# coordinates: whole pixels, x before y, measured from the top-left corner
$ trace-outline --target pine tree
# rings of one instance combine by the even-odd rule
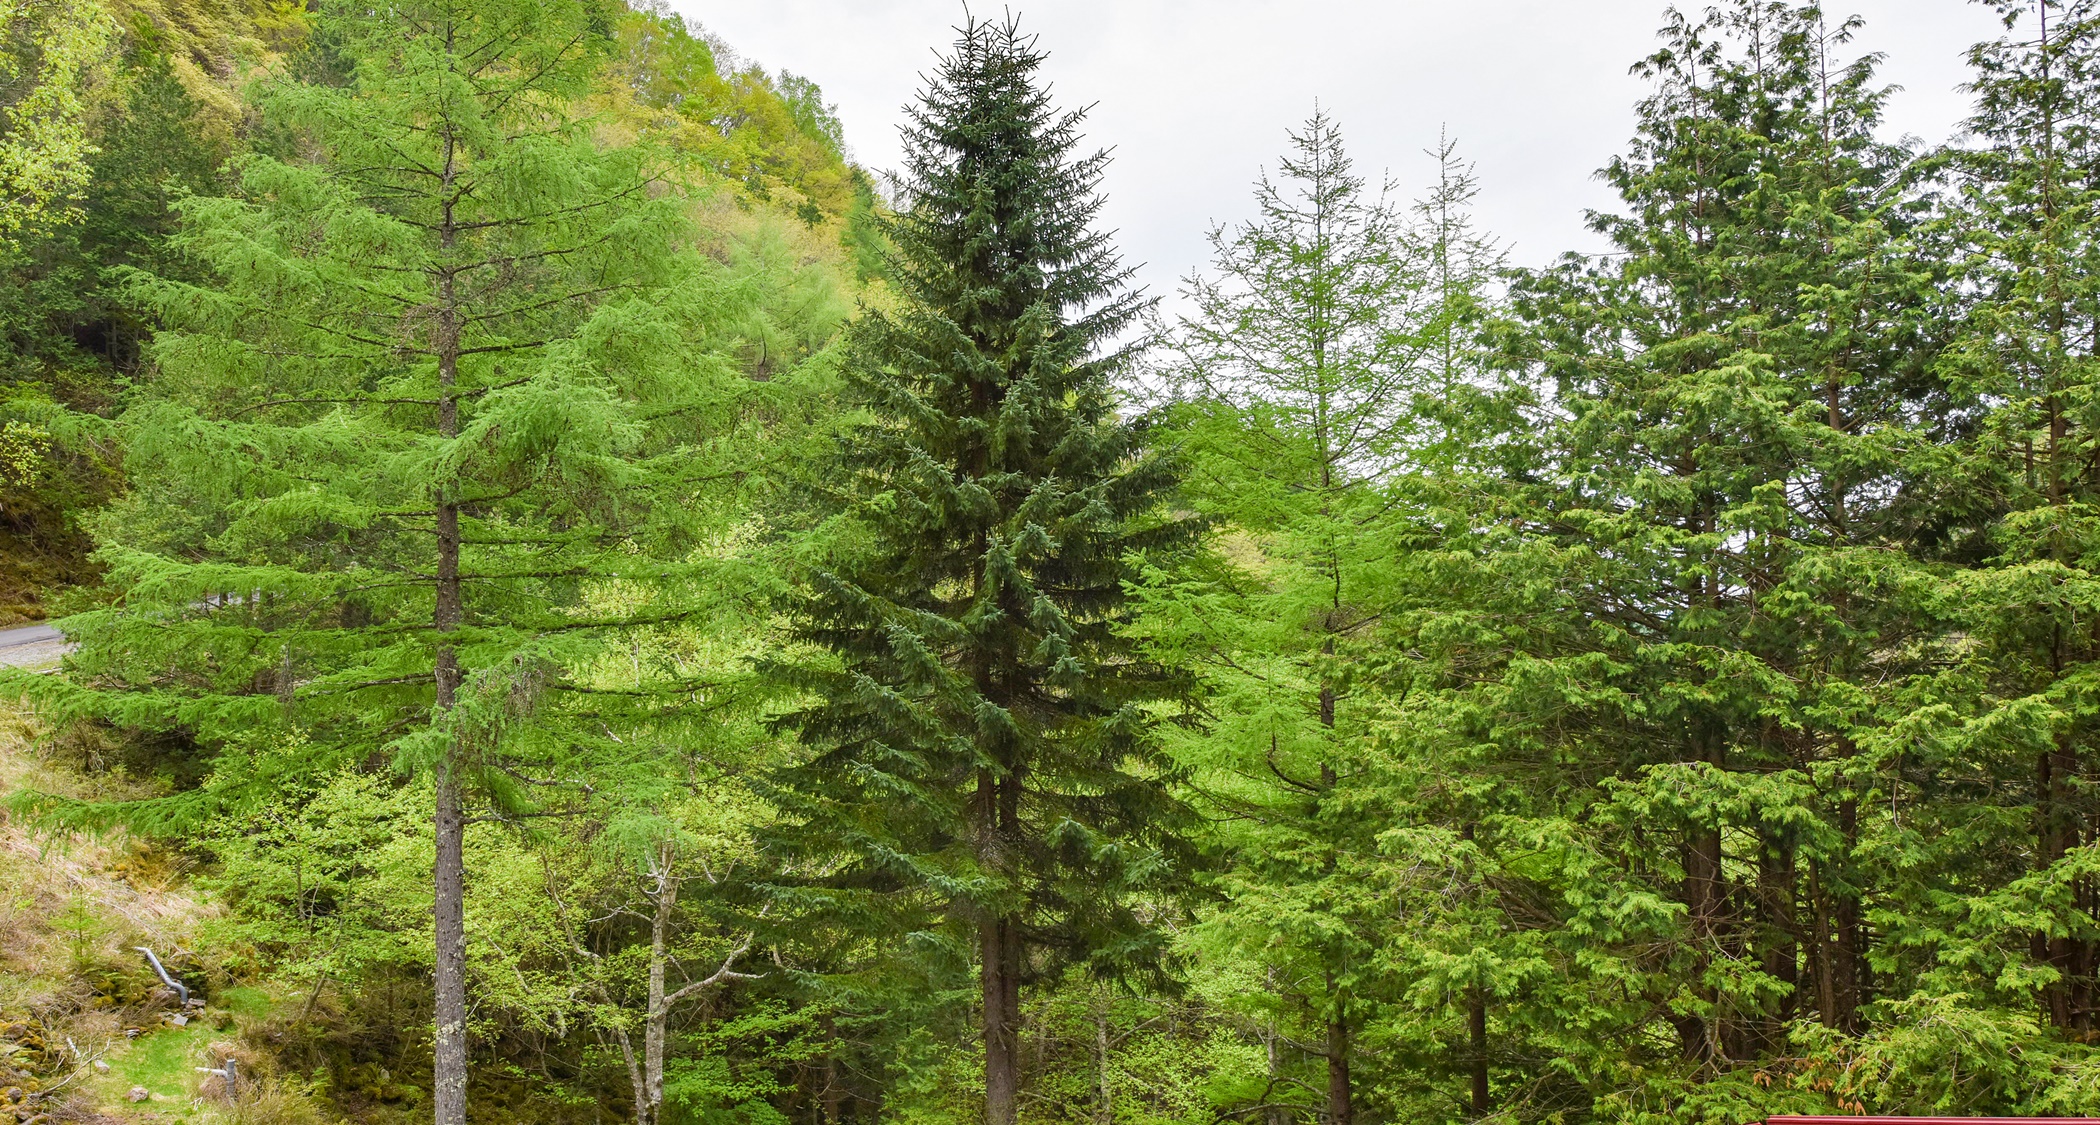
[[[59,717],[113,723],[155,743],[162,766],[205,778],[202,786],[106,813],[165,827],[266,802],[282,783],[340,768],[393,766],[434,787],[435,1116],[442,1125],[464,1122],[468,1053],[464,835],[469,817],[518,818],[548,799],[568,801],[666,784],[652,757],[671,720],[650,725],[651,683],[607,685],[596,660],[609,640],[698,612],[694,524],[747,390],[707,326],[740,315],[734,287],[688,252],[683,198],[646,146],[602,150],[568,106],[586,91],[606,45],[595,6],[558,0],[437,0],[387,6],[329,5],[318,29],[347,73],[312,81],[275,78],[261,104],[287,155],[246,159],[234,195],[185,199],[172,245],[205,275],[195,283],[135,273],[131,291],[164,325],[148,349],[152,374],[120,417],[132,489],[98,524],[102,555],[123,601],[64,623],[81,644],[69,681],[37,684]]]
[[[847,392],[867,415],[844,435],[829,471],[836,535],[789,612],[808,657],[777,662],[773,673],[804,696],[781,720],[806,743],[808,758],[778,779],[794,846],[832,872],[815,899],[868,936],[911,938],[933,972],[976,962],[982,1006],[986,1122],[1011,1125],[1017,1110],[1021,987],[1076,961],[1105,974],[1143,965],[1159,943],[1141,911],[1179,860],[1175,832],[1185,815],[1167,790],[1172,768],[1159,752],[1156,706],[1176,685],[1122,636],[1133,553],[1173,551],[1193,530],[1162,510],[1176,473],[1150,446],[1150,423],[1121,415],[1113,382],[1136,354],[1122,339],[1144,311],[1105,234],[1092,230],[1105,155],[1078,156],[1080,113],[1057,113],[1037,76],[1045,55],[1011,22],[967,24],[912,112],[906,140],[909,204],[888,226],[895,309],[868,308],[849,334]]]

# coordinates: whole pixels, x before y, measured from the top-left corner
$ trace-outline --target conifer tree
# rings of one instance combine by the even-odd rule
[[[1162,371],[1173,386],[1189,475],[1186,494],[1222,535],[1220,572],[1200,581],[1164,575],[1145,591],[1144,634],[1162,656],[1201,675],[1206,723],[1175,742],[1218,829],[1220,902],[1202,927],[1221,955],[1250,957],[1276,993],[1263,1013],[1275,1060],[1268,1099],[1281,1106],[1291,1095],[1288,1040],[1324,1061],[1324,1120],[1345,1125],[1356,1110],[1355,1043],[1371,1013],[1396,993],[1380,968],[1388,908],[1374,877],[1383,813],[1361,790],[1368,744],[1365,663],[1379,660],[1378,623],[1396,596],[1395,526],[1406,517],[1400,478],[1423,471],[1447,405],[1458,406],[1473,375],[1465,341],[1498,265],[1494,250],[1466,230],[1471,177],[1448,144],[1438,148],[1439,184],[1414,213],[1354,172],[1333,117],[1319,110],[1291,138],[1277,178],[1256,183],[1257,219],[1213,230],[1214,269],[1187,282],[1192,311],[1177,324]],[[1300,1010],[1318,1016],[1310,1037],[1291,1026]]]
[[[133,487],[97,527],[119,603],[64,622],[81,644],[69,680],[38,683],[58,717],[109,722],[154,740],[163,765],[205,777],[200,787],[104,812],[166,827],[253,808],[286,781],[328,770],[392,766],[427,783],[434,815],[435,1120],[465,1122],[468,1039],[464,840],[469,819],[531,815],[540,794],[608,794],[646,805],[661,724],[643,738],[621,708],[650,705],[647,689],[601,694],[590,666],[610,635],[695,612],[692,521],[742,387],[704,329],[736,313],[734,292],[688,251],[682,198],[646,146],[604,150],[568,108],[585,91],[606,43],[594,5],[566,0],[432,0],[384,6],[328,5],[319,29],[348,73],[313,81],[273,79],[261,103],[287,154],[244,161],[234,195],[185,199],[173,245],[202,271],[195,283],[135,273],[132,291],[164,324],[148,351],[153,373],[120,417]]]
[[[1548,322],[1563,401],[1577,416],[1567,431],[1574,506],[1624,510],[1630,521],[1583,531],[1613,543],[1612,599],[1625,604],[1627,639],[1672,646],[1652,668],[1653,763],[1645,766],[1659,815],[1682,818],[1688,971],[1703,976],[1745,942],[1764,976],[1732,998],[1725,987],[1699,986],[1707,1006],[1677,1019],[1689,1055],[1716,1061],[1752,1056],[1777,1042],[1777,1023],[1810,1005],[1830,1027],[1855,1028],[1868,974],[1858,878],[1851,866],[1864,780],[1856,755],[1870,725],[1855,677],[1913,620],[1903,602],[1904,568],[1882,550],[1917,513],[1894,483],[1916,476],[1904,385],[1930,351],[1918,314],[1934,304],[1929,273],[1904,255],[1904,152],[1873,135],[1884,94],[1872,84],[1872,59],[1833,63],[1855,25],[1827,23],[1819,9],[1744,2],[1701,23],[1680,22],[1648,67],[1661,89],[1645,106],[1641,143],[1609,172],[1631,212],[1598,223],[1629,255],[1597,276],[1593,312]],[[1725,839],[1740,832],[1754,838],[1752,886],[1735,886]],[[1797,910],[1800,866],[1810,866],[1809,925]],[[1762,794],[1742,792],[1738,770],[1774,781]],[[1813,829],[1796,819],[1796,805],[1815,810]]]
[[[1408,563],[1414,587],[1391,642],[1418,659],[1396,666],[1392,803],[1402,821],[1441,827],[1486,895],[1434,906],[1416,931],[1476,940],[1514,1001],[1495,1008],[1507,1058],[1589,1058],[1559,1072],[1587,1089],[1532,1087],[1535,1111],[1607,1101],[1634,1082],[1669,1097],[1678,1117],[1746,1117],[1772,1106],[1751,1073],[1796,1037],[1854,1034],[1876,996],[1869,905],[1879,891],[1863,865],[1887,763],[1914,744],[1919,685],[1945,654],[1931,645],[1938,607],[1929,565],[1898,550],[1930,534],[1922,499],[1941,486],[1934,382],[1936,271],[1912,243],[1918,221],[1906,150],[1881,140],[1873,58],[1838,60],[1854,27],[1808,7],[1742,0],[1695,19],[1674,14],[1642,71],[1654,82],[1632,150],[1606,170],[1624,208],[1593,220],[1617,253],[1526,278],[1513,295],[1523,325],[1506,342],[1540,364],[1533,432],[1508,435],[1505,475]]]
[[[1176,685],[1122,636],[1133,553],[1172,551],[1193,533],[1161,509],[1176,472],[1150,445],[1151,424],[1122,414],[1113,382],[1136,354],[1124,338],[1145,309],[1105,234],[1093,229],[1106,154],[1079,155],[1081,113],[1056,111],[1038,76],[1045,55],[1010,21],[968,23],[912,111],[906,132],[907,206],[888,226],[895,309],[867,308],[850,333],[845,383],[866,418],[849,428],[827,470],[836,535],[791,608],[795,637],[813,651],[773,670],[804,697],[781,721],[806,743],[808,758],[778,779],[792,842],[833,873],[812,899],[872,937],[909,936],[933,978],[976,962],[981,1006],[986,1122],[1011,1125],[1017,1110],[1021,987],[1074,962],[1107,974],[1143,965],[1159,942],[1140,910],[1175,865],[1183,811],[1167,791],[1172,768],[1159,752],[1156,706]]]
[[[1962,627],[1979,642],[1965,665],[1976,691],[1958,707],[1970,728],[1960,740],[1966,760],[1983,763],[2026,797],[2026,824],[1950,830],[1975,840],[1973,859],[1989,858],[1982,885],[2005,884],[2004,895],[2037,921],[2030,933],[1978,932],[1959,940],[1977,966],[2029,964],[2037,975],[2040,1006],[2050,1024],[2073,1037],[2091,1035],[2100,994],[2100,905],[2080,850],[2100,841],[2092,782],[2100,640],[2091,629],[2093,569],[2100,565],[2100,527],[2090,508],[2100,496],[2100,378],[2100,6],[2081,0],[1995,3],[2009,34],[1972,50],[1976,112],[1969,122],[1973,144],[1948,159],[1958,203],[1951,218],[1975,299],[1945,368],[1980,421],[1961,444],[1967,488],[1948,493],[1946,558],[1974,568],[1961,577]]]

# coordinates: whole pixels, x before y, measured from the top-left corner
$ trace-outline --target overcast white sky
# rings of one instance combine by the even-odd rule
[[[1582,210],[1611,204],[1610,192],[1593,175],[1631,135],[1631,106],[1645,89],[1627,67],[1652,49],[1665,0],[1016,0],[1011,6],[1051,53],[1047,70],[1062,104],[1096,103],[1087,125],[1093,143],[1114,149],[1105,219],[1151,293],[1171,297],[1181,276],[1207,259],[1203,234],[1210,222],[1248,217],[1249,184],[1319,99],[1337,115],[1361,173],[1387,169],[1406,187],[1427,183],[1434,169],[1422,152],[1445,126],[1477,166],[1483,189],[1477,212],[1483,225],[1509,243],[1517,264],[1541,264],[1565,250],[1602,248],[1583,227]],[[674,8],[769,70],[787,69],[817,81],[837,107],[855,157],[873,169],[897,167],[899,112],[963,15],[961,0],[671,0]],[[1890,104],[1892,129],[1940,141],[1965,114],[1963,51],[2001,31],[1988,9],[1960,0],[1830,0],[1833,14],[1853,10],[1868,21],[1855,47],[1886,54],[1883,79],[1903,87]],[[975,0],[979,15],[998,15],[998,0]]]

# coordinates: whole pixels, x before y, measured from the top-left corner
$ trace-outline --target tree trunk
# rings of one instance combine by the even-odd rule
[[[1838,1000],[1837,967],[1835,946],[1833,897],[1830,889],[1831,875],[1827,861],[1817,860],[1811,866],[1810,900],[1811,904],[1811,931],[1808,963],[1819,1021],[1826,1028],[1839,1028],[1841,1016]]]
[[[1328,1022],[1327,1041],[1328,1079],[1326,1125],[1351,1125],[1353,1117],[1352,1094],[1349,1053],[1350,1045],[1347,1025],[1338,1013]]]
[[[1834,924],[1833,991],[1835,1002],[1832,1025],[1849,1033],[1858,1031],[1858,1012],[1865,1002],[1868,984],[1864,944],[1864,923],[1858,892],[1848,884],[1834,887]],[[1852,876],[1852,857],[1858,841],[1857,800],[1848,796],[1839,804],[1839,828],[1844,841],[1844,855],[1840,878],[1848,881]]]
[[[655,1125],[661,1115],[665,1048],[670,1005],[665,996],[666,950],[671,916],[677,901],[679,884],[673,869],[675,860],[671,848],[663,845],[659,850],[653,874],[657,882],[652,894],[653,909],[643,1059],[643,1102],[637,1106],[637,1125]]]
[[[1721,833],[1718,828],[1700,825],[1690,828],[1684,846],[1684,900],[1687,904],[1694,958],[1699,977],[1711,962],[1721,923],[1722,897]],[[1719,1052],[1722,1038],[1721,1015],[1717,1010],[1711,1021],[1701,1021],[1694,1017],[1679,1029],[1687,1055],[1710,1059]],[[1698,986],[1706,999],[1713,1000],[1709,990],[1703,984]]]
[[[1094,1014],[1097,1081],[1097,1102],[1095,1117],[1096,1125],[1112,1125],[1114,1118],[1114,1107],[1110,1065],[1109,998],[1106,989],[1102,989],[1097,997]]]
[[[1288,1111],[1273,1101],[1275,1091],[1282,1077],[1281,1036],[1279,1028],[1272,1025],[1264,1030],[1268,1083],[1263,1099],[1271,1103],[1267,1116],[1269,1125],[1287,1125],[1290,1119]],[[1265,979],[1271,994],[1276,993],[1276,968],[1272,965],[1265,970]]]
[[[435,909],[435,975],[434,1109],[437,1125],[465,1125],[466,1075],[466,1009],[464,988],[466,954],[463,912],[464,890],[463,836],[464,818],[456,761],[441,762],[437,779],[436,848],[434,871]]]
[[[2077,817],[2070,799],[2071,782],[2077,772],[2077,756],[2061,735],[2055,748],[2040,755],[2037,766],[2038,818],[2036,869],[2046,870],[2077,845]],[[2077,991],[2083,967],[2077,943],[2067,936],[2058,935],[2036,940],[2043,961],[2058,971],[2061,978],[2044,989],[2043,1002],[2051,1023],[2059,1029],[2072,1030],[2083,1020]]]
[[[1477,988],[1470,992],[1468,1018],[1470,1044],[1471,1096],[1471,1108],[1475,1115],[1483,1116],[1489,1112],[1491,1095],[1487,1054],[1488,1050],[1485,995]]]
[[[985,1053],[986,1125],[1015,1125],[1018,1089],[1017,983],[1011,979],[1013,925],[1009,917],[988,918],[980,927],[984,1016],[983,1040]]]
[[[465,824],[461,779],[462,765],[453,746],[448,745],[437,767],[436,790],[434,889],[435,982],[434,1105],[436,1125],[465,1125],[467,1048],[466,1035],[463,835]],[[447,633],[458,623],[458,542],[456,510],[447,505],[440,513],[440,588],[436,626]],[[459,673],[453,648],[448,644],[439,647],[436,663],[436,706],[441,713],[453,707]],[[450,580],[449,599],[442,584]]]
[[[1469,1048],[1465,1061],[1471,1081],[1471,1106],[1475,1115],[1485,1115],[1489,1109],[1491,1094],[1489,1083],[1486,1013],[1486,998],[1483,985],[1477,984],[1466,990]],[[1468,820],[1461,828],[1461,839],[1471,846],[1477,839],[1477,823]],[[1478,879],[1468,859],[1468,881],[1471,891],[1478,892]]]
[[[435,970],[434,1125],[465,1125],[467,1063],[465,982],[463,766],[455,739],[445,746],[436,770],[434,897]],[[453,709],[460,680],[457,654],[447,636],[458,628],[463,617],[460,565],[461,538],[455,489],[450,481],[434,482],[437,550],[433,628],[440,635],[434,658],[434,720]],[[453,212],[453,180],[456,174],[452,141],[447,138],[444,169],[444,206],[439,240],[448,258],[439,266],[439,305],[435,316],[434,340],[438,366],[438,426],[440,437],[450,441],[458,435],[457,379],[462,319],[449,258],[457,234]]]
[[[824,1121],[829,1125],[841,1125],[844,1118],[844,1090],[838,1075],[837,1061],[835,1057],[826,1057],[823,1073],[824,1084],[819,1097]]]
[[[647,1104],[647,1083],[644,1071],[633,1050],[631,1035],[623,1028],[615,1028],[612,1033],[621,1050],[622,1058],[629,1075],[633,1104],[636,1110],[635,1125],[654,1125],[653,1120],[645,1116],[644,1108]]]
[[[1786,993],[1777,1000],[1760,1030],[1760,1048],[1773,1049],[1783,1044],[1785,1023],[1792,1018],[1798,1007],[1799,926],[1796,914],[1797,882],[1793,843],[1768,832],[1762,842],[1758,880],[1758,894],[1765,924],[1763,970],[1786,986]]]
[[[1334,1008],[1328,1024],[1326,1053],[1328,1086],[1327,1097],[1327,1122],[1331,1125],[1349,1125],[1353,1117],[1348,1028],[1341,1010],[1341,997],[1335,987],[1335,974],[1331,969],[1327,975],[1329,999]],[[1337,693],[1331,685],[1323,685],[1318,694],[1318,719],[1323,728],[1332,731],[1336,725]],[[1338,774],[1331,762],[1323,760],[1321,764],[1322,785],[1330,791],[1338,784]],[[1335,643],[1331,635],[1322,645],[1322,654],[1331,655],[1335,650]],[[1329,859],[1327,867],[1331,875],[1334,860]],[[1339,600],[1334,613],[1339,613]]]
[[[979,920],[985,1083],[985,1125],[1014,1125],[1017,1112],[1019,1053],[1019,976],[1022,962],[1018,920],[1011,914],[986,912]],[[975,807],[978,859],[987,873],[1003,871],[1007,865],[1007,845],[1018,831],[1019,778],[1012,774],[1000,779],[990,768],[979,769]]]
[[[1721,824],[1692,824],[1686,829],[1682,852],[1684,877],[1682,896],[1687,908],[1695,981],[1703,979],[1717,952],[1726,922],[1726,891]],[[1691,1015],[1675,1021],[1685,1054],[1703,1060],[1714,1060],[1727,1054],[1728,1027],[1727,1014],[1720,1009],[1714,989],[1698,983],[1700,996],[1714,1006],[1714,1016],[1707,1021]],[[1720,739],[1710,733],[1699,736],[1698,757],[1718,771],[1726,769],[1726,750]]]

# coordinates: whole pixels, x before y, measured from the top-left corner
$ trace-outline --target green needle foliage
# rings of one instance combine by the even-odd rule
[[[883,198],[814,83],[761,70],[666,11],[608,0],[0,1],[0,414],[0,610],[26,616],[92,533],[109,584],[63,624],[82,644],[59,675],[10,674],[52,727],[40,762],[0,745],[0,774],[127,802],[12,796],[57,826],[141,828],[114,868],[145,902],[193,858],[201,922],[182,970],[284,1000],[235,1029],[259,1082],[241,1120],[440,1120],[564,1125],[730,1123],[1739,1125],[1777,1112],[2094,1114],[2100,1099],[2100,0],[1993,0],[2005,33],[1973,49],[1969,132],[1940,150],[1887,140],[1876,57],[1852,57],[1855,23],[1806,2],[1738,0],[1666,17],[1629,147],[1603,171],[1619,202],[1590,220],[1611,251],[1517,272],[1466,219],[1474,181],[1443,142],[1435,188],[1411,208],[1352,170],[1335,122],[1317,110],[1161,323],[1098,228],[1105,164],[1044,89],[1044,54],[1010,22],[968,23],[910,112],[905,177]],[[67,998],[115,988],[108,952],[146,916],[110,917],[91,847],[57,865],[23,847],[0,820],[0,857],[33,979],[0,1025],[0,1075],[57,1118],[121,1076],[66,1084]],[[1117,381],[1136,375],[1165,409],[1138,414]],[[176,1047],[140,1046],[178,1089]]]
[[[1619,252],[1522,280],[1513,339],[1541,378],[1533,457],[1484,493],[1489,503],[1414,564],[1423,585],[1392,643],[1419,659],[1398,669],[1406,696],[1393,715],[1395,807],[1401,822],[1438,823],[1465,845],[1446,865],[1478,890],[1428,912],[1448,949],[1474,947],[1487,989],[1483,1039],[1493,1085],[1516,1114],[1595,1113],[1618,1120],[1738,1120],[1863,1096],[1840,1044],[1889,1012],[1871,1005],[1907,994],[1893,947],[1875,942],[1884,880],[1905,878],[1891,835],[1900,816],[1882,777],[1922,763],[1947,606],[1935,566],[1911,551],[1936,533],[1925,499],[1942,486],[1945,399],[1931,367],[1944,336],[1942,274],[1925,248],[1908,153],[1875,137],[1882,99],[1869,60],[1837,61],[1853,28],[1808,7],[1741,2],[1694,19],[1674,15],[1644,71],[1654,83],[1632,151],[1607,169],[1625,209],[1593,219]],[[1430,1106],[1455,1096],[1422,1086],[1413,1094]],[[1813,1063],[1785,1063],[1811,1043]]]
[[[1259,1006],[1272,1063],[1261,1104],[1298,1105],[1295,1075],[1306,1058],[1324,1060],[1324,1120],[1349,1122],[1359,1101],[1352,1069],[1369,1012],[1396,996],[1380,967],[1389,911],[1376,872],[1384,811],[1362,786],[1374,709],[1362,700],[1367,665],[1379,663],[1380,622],[1395,602],[1403,570],[1395,535],[1409,516],[1401,482],[1436,457],[1438,415],[1473,382],[1463,341],[1498,262],[1463,226],[1470,182],[1443,148],[1440,187],[1415,215],[1354,173],[1333,118],[1316,111],[1280,162],[1280,179],[1256,184],[1257,221],[1214,230],[1215,272],[1188,281],[1193,312],[1178,323],[1163,374],[1175,389],[1193,504],[1222,529],[1216,575],[1156,574],[1145,590],[1144,636],[1165,659],[1201,672],[1207,723],[1175,742],[1205,808],[1218,819],[1219,897],[1199,933],[1207,954],[1251,959],[1268,995],[1233,999]]]
[[[1122,636],[1135,554],[1174,551],[1194,528],[1162,510],[1176,472],[1150,445],[1149,423],[1120,416],[1112,382],[1135,354],[1117,341],[1144,311],[1105,235],[1092,230],[1105,155],[1074,157],[1081,115],[1055,111],[1037,77],[1044,55],[1011,23],[969,23],[913,111],[907,138],[909,205],[888,228],[895,310],[866,309],[852,330],[845,372],[850,397],[867,415],[844,435],[830,467],[834,544],[788,612],[808,655],[776,664],[774,674],[806,695],[780,722],[806,742],[808,757],[779,779],[797,847],[835,873],[815,901],[864,934],[913,935],[937,974],[979,964],[988,1122],[1010,1125],[1016,1111],[1020,987],[1076,960],[1105,973],[1141,966],[1155,955],[1160,936],[1139,914],[1172,874],[1185,813],[1169,792],[1154,706],[1177,686]]]
[[[102,557],[124,600],[65,622],[82,644],[69,682],[44,684],[58,715],[151,732],[206,779],[201,788],[118,812],[163,827],[264,802],[289,779],[381,762],[436,786],[437,1120],[460,1122],[466,1092],[462,832],[470,811],[513,817],[543,808],[536,787],[560,796],[652,785],[648,743],[611,727],[648,694],[605,695],[588,673],[595,655],[627,629],[684,619],[705,602],[690,589],[708,562],[694,533],[747,386],[709,340],[709,325],[744,315],[729,277],[691,252],[683,199],[647,147],[603,148],[568,110],[598,65],[607,40],[590,5],[536,0],[438,0],[380,11],[349,4],[323,11],[319,33],[351,63],[339,81],[272,80],[260,104],[293,155],[245,160],[235,195],[184,199],[174,249],[207,266],[200,283],[135,274],[132,291],[164,324],[149,351],[155,374],[118,420],[136,475],[132,492],[101,519]]]
[[[2037,999],[2045,1025],[2074,1038],[2090,1036],[2100,984],[2100,902],[2091,877],[2096,818],[2092,746],[2100,711],[2100,639],[2093,629],[2100,530],[2091,506],[2100,493],[2095,454],[2100,438],[2100,285],[2100,12],[2091,3],[1995,4],[2011,34],[1974,49],[1975,145],[1948,158],[1956,204],[1946,220],[1976,295],[1944,367],[1974,417],[1958,446],[1961,490],[1950,489],[1943,554],[1966,568],[1950,592],[1954,624],[1973,640],[1931,703],[1935,738],[1912,758],[1957,761],[2019,797],[2000,810],[1956,805],[1911,816],[1902,840],[1941,838],[1949,874],[1899,882],[1902,922],[1890,934],[1912,950],[1934,993],[1974,996],[1962,1014],[2048,1049],[2023,1007]],[[1951,877],[1963,887],[1968,910],[1940,908],[1938,887]],[[1898,776],[1884,783],[1894,798],[1918,800]]]

